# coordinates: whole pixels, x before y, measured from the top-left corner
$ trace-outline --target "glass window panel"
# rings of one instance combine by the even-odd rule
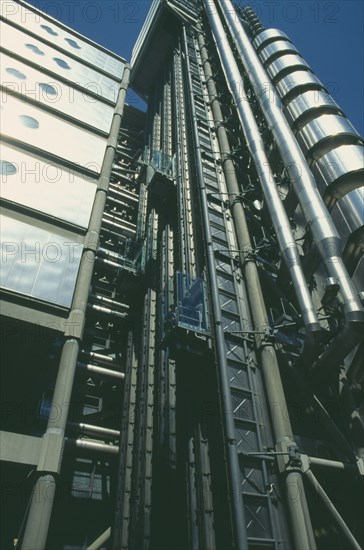
[[[19,79],[20,80],[26,80],[26,76],[22,73],[19,71],[11,67],[5,69],[6,73]]]
[[[40,27],[41,29],[46,31],[49,34],[53,36],[58,36],[58,34],[54,29],[47,25],[43,24],[41,24]]]
[[[41,82],[39,82],[37,83],[42,92],[43,92],[41,95],[43,98],[45,93],[46,95],[47,96],[57,96],[58,93],[56,88],[53,86],[49,84]]]
[[[6,54],[0,53],[0,80],[3,86],[15,92],[44,104],[51,108],[77,119],[106,133],[109,133],[111,125],[114,110],[112,106],[104,103],[85,93],[75,89],[56,78],[48,76],[41,71],[33,68],[22,62],[17,60]],[[10,78],[15,72],[23,75],[24,79],[21,81]]]
[[[73,48],[77,49],[81,49],[81,45],[80,47],[79,45],[75,40],[68,38],[63,39]]]
[[[27,128],[32,129],[38,129],[39,127],[39,121],[36,119],[30,116],[24,115],[20,115],[19,117],[21,124]]]
[[[28,43],[24,45],[27,48],[33,53],[40,56],[45,56],[44,51],[42,51],[39,47],[32,43]]]
[[[26,26],[27,30],[38,35],[54,44],[58,47],[87,62],[121,80],[125,63],[120,59],[118,59],[110,53],[103,51],[96,46],[84,41],[81,36],[76,35],[57,25],[56,21],[51,23],[41,15],[33,13],[30,7],[20,6],[12,0],[7,0],[9,7],[6,12],[9,20],[21,27]]]
[[[7,179],[7,177],[16,174],[18,170],[16,165],[12,163],[5,160],[0,160],[0,175],[5,177],[1,179],[3,180]]]
[[[9,52],[13,52],[20,56],[26,60],[40,65],[41,69],[46,69],[65,78],[71,82],[76,83],[87,90],[91,90],[98,95],[116,103],[119,87],[119,82],[106,76],[74,59],[72,59],[65,54],[60,54],[60,52],[19,30],[3,23],[1,35],[1,46]]]
[[[70,307],[74,291],[82,250],[82,245],[50,232],[19,221],[6,216],[1,216],[2,239],[1,250],[0,283],[1,287],[23,294],[65,307]]]
[[[54,57],[53,59],[57,64],[57,65],[63,69],[70,70],[71,68],[71,67],[65,60],[58,57]]]
[[[4,99],[2,107],[2,133],[12,138],[31,145],[97,173],[100,172],[106,145],[106,139],[98,136],[84,129],[78,127],[14,97],[4,94]]]
[[[1,196],[6,199],[59,219],[67,221],[80,227],[87,228],[96,191],[95,180],[86,179],[75,174],[72,170],[60,166],[55,163],[46,162],[41,159],[3,144],[1,148]]]

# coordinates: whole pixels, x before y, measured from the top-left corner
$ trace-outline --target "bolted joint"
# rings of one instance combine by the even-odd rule
[[[61,469],[61,465],[64,447],[64,435],[62,431],[58,430],[47,431],[42,438],[39,461],[38,460],[37,471],[59,474]]]
[[[277,463],[279,473],[283,474],[293,470],[297,471],[302,472],[302,457],[297,446],[292,437],[287,436],[281,439],[276,445]]]
[[[90,231],[86,234],[84,244],[84,250],[92,250],[92,251],[96,252],[99,246],[99,233],[95,231]]]
[[[300,468],[300,470],[302,466],[302,462],[301,455],[299,449],[296,445],[291,445],[287,447],[288,455],[288,465],[293,468]]]

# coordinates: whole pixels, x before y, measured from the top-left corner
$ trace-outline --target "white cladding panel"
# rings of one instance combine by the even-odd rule
[[[2,143],[0,164],[1,178],[1,196],[5,199],[43,213],[57,219],[63,220],[85,229],[88,227],[90,217],[96,189],[95,181],[75,174],[71,169],[60,166],[53,162],[47,162],[26,152],[20,151]]]
[[[4,94],[1,106],[1,128],[2,134],[26,144],[30,144],[39,149],[71,162],[96,173],[100,172],[106,146],[106,139],[78,127],[10,95]]]
[[[22,6],[12,0],[7,0],[3,4],[2,14],[7,20],[48,41],[57,47],[77,57],[82,61],[85,61],[106,72],[117,79],[121,80],[125,64],[120,60],[84,40],[80,37],[59,27],[56,21],[51,22],[40,14],[32,11],[31,7]],[[77,2],[75,8],[83,9]],[[91,18],[94,15],[86,13],[86,16]],[[87,7],[91,12],[92,5]],[[67,6],[60,6],[61,10]],[[42,8],[41,1],[38,6]],[[72,9],[71,2],[68,7]]]
[[[37,64],[42,71],[42,68],[50,71],[55,75],[59,74],[62,78],[66,79],[71,83],[78,84],[86,90],[91,91],[115,104],[117,100],[119,87],[119,82],[94,70],[78,61],[19,30],[7,24],[2,24],[1,35],[1,44],[3,48],[21,57],[25,60]]]
[[[1,250],[0,287],[25,295],[58,305],[66,307],[71,306],[82,250],[82,245],[74,241],[68,240],[56,234],[6,216],[0,216],[2,237]]]
[[[0,53],[0,79],[3,86],[11,91],[39,102],[43,105],[61,112],[67,115],[83,122],[106,133],[109,133],[114,110],[112,106],[104,103],[93,97],[70,86],[58,79],[50,76],[6,54]]]

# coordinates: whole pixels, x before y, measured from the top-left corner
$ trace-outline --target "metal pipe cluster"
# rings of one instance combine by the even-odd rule
[[[332,277],[338,285],[338,298],[342,312],[345,317],[345,324],[339,336],[324,352],[315,363],[314,370],[318,370],[329,364],[331,370],[342,361],[358,342],[362,334],[364,319],[364,312],[356,289],[343,262],[340,236],[317,188],[315,180],[302,151],[291,130],[283,112],[282,103],[275,88],[266,72],[239,19],[230,0],[220,0],[218,4],[224,21],[227,27],[253,89],[263,114],[269,126],[282,159],[288,176],[321,259],[326,269],[328,277]],[[296,54],[285,56],[286,62],[285,66],[287,71],[287,57],[292,57],[291,61],[294,67],[302,66],[304,70],[306,65],[302,58]],[[272,65],[279,65],[279,58],[271,64],[271,77],[274,72]],[[205,4],[212,6],[209,2]]]

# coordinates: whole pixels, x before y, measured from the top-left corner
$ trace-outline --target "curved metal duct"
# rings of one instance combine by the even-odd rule
[[[333,277],[337,280],[339,287],[338,298],[346,320],[344,328],[341,333],[316,362],[316,367],[320,367],[325,364],[333,368],[342,361],[358,342],[361,337],[364,320],[364,313],[355,288],[346,270],[341,254],[341,241],[334,224],[318,192],[313,176],[282,112],[282,105],[275,88],[267,89],[268,76],[260,61],[256,52],[238,18],[230,0],[218,0],[223,16],[250,80],[263,113],[271,130],[306,220],[329,277]],[[294,57],[294,63],[306,64],[296,56],[284,56],[271,64],[270,69],[275,64],[282,63],[286,58]],[[275,76],[282,74],[283,68],[280,72],[275,71]]]
[[[282,41],[270,43],[264,47],[259,54],[263,64],[267,65],[271,63],[278,58],[288,54],[293,54],[300,55],[297,49],[291,42],[287,40],[286,41],[280,40]]]
[[[280,96],[284,102],[288,102],[292,98],[294,98],[301,93],[308,90],[326,91],[326,89],[318,78],[312,73],[305,70],[296,70],[296,71],[280,78],[276,83],[276,88]]]
[[[278,29],[271,28],[263,31],[259,33],[257,37],[254,39],[253,43],[258,52],[259,51],[266,46],[271,43],[282,40],[291,42],[290,41],[289,37],[282,31]]]
[[[283,67],[277,77],[278,65],[269,62],[279,56],[277,60],[283,62],[287,58],[286,54],[292,46],[288,37],[282,35],[275,29],[269,29],[259,34],[253,42],[261,60],[268,67],[268,71],[275,80],[278,92],[285,104],[284,114],[296,135],[299,144],[310,164],[320,192],[330,212],[338,199],[362,185],[364,170],[364,148],[360,145],[364,142],[345,115],[314,74],[297,65],[291,72],[282,78],[278,78],[283,73]],[[350,212],[351,200],[341,202],[335,223],[345,243],[348,238],[347,230],[341,233],[341,227],[347,228],[345,223],[340,223],[341,218],[350,219],[354,214]],[[364,211],[364,202],[360,207]]]
[[[364,202],[364,186],[353,190],[337,201],[332,210],[331,214],[334,222],[338,230],[342,237],[342,252],[345,263],[355,286],[359,293],[364,291],[364,210],[363,206]]]
[[[336,201],[340,199],[355,189],[360,189],[363,184],[364,178],[364,147],[360,145],[343,145],[332,150],[319,158],[314,164],[312,169],[319,189],[329,210],[332,210]],[[363,213],[364,207],[362,202],[361,210]],[[351,215],[348,210],[347,215]]]
[[[311,71],[309,66],[299,54],[287,54],[282,57],[280,57],[267,65],[267,71],[272,80],[276,81],[284,76],[297,70],[302,70]]]
[[[364,224],[364,213],[363,209],[364,195],[364,186],[354,190],[339,200],[336,204],[332,212],[332,217],[335,223],[339,224],[338,212],[343,212],[344,210],[343,206],[346,205],[345,212],[350,212],[350,215],[345,215],[344,222],[347,228],[343,230],[344,241],[351,235],[360,229]]]
[[[339,114],[343,114],[340,108],[329,94],[322,90],[309,90],[301,92],[301,94],[287,102],[284,108],[284,113],[289,123],[294,129],[298,130],[308,122],[317,116],[329,112]]]
[[[361,139],[353,126],[345,117],[334,114],[323,114],[304,125],[296,134],[296,138],[301,148],[307,159],[313,163],[317,159],[329,152],[337,145],[341,144],[360,143]]]

